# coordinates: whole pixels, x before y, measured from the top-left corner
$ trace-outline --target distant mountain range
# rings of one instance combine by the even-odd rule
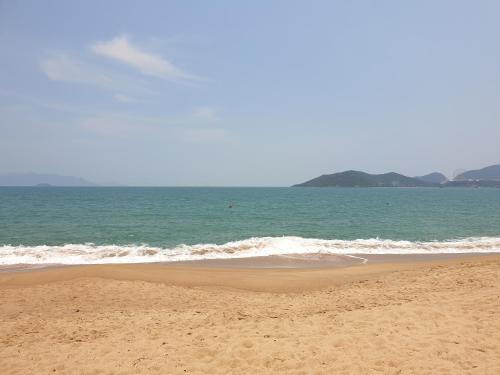
[[[56,186],[95,186],[97,185],[80,177],[68,176],[64,176],[52,174],[46,174],[30,173],[24,174],[10,173],[8,174],[0,175],[0,186],[37,186],[41,187]]]
[[[497,164],[480,169],[467,171],[455,177],[454,181],[475,180],[500,180],[500,164]]]
[[[347,187],[422,187],[433,186],[433,184],[419,179],[406,176],[393,172],[382,174],[370,174],[359,171],[350,170],[343,172],[327,175],[323,175],[306,182],[293,186],[298,187],[326,187],[330,186]]]
[[[381,174],[370,174],[365,172],[352,170],[320,176],[308,181],[298,184],[292,186],[297,187],[349,187],[500,187],[500,164],[496,164],[480,169],[467,171],[460,174],[451,181],[448,180],[444,174],[437,172],[430,173],[426,175],[413,177],[409,177],[398,173],[392,172]],[[59,186],[97,186],[97,184],[86,180],[80,177],[51,174],[28,173],[24,174],[14,173],[0,175],[0,186],[36,186],[40,187]]]
[[[323,175],[308,181],[292,186],[297,187],[500,187],[500,165],[494,165],[478,170],[468,171],[461,174],[452,181],[449,181],[444,174],[438,172],[434,172],[423,176],[409,177],[398,173],[392,172],[381,174],[370,174],[360,171],[351,170],[327,175]]]
[[[419,176],[413,177],[422,181],[423,181],[435,184],[440,184],[444,183],[448,181],[447,177],[443,174],[438,172],[434,172],[423,176]]]

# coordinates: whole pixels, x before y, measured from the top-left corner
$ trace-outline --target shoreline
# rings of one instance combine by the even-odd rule
[[[471,261],[500,261],[500,253],[467,254],[384,255],[367,255],[357,254],[356,258],[334,255],[274,256],[179,262],[85,265],[51,265],[47,267],[16,269],[12,270],[4,269],[0,274],[0,289],[4,287],[23,287],[62,282],[83,278],[98,278],[123,281],[138,281],[185,287],[221,287],[263,292],[290,293],[315,290],[388,273],[423,268],[431,266],[446,266]],[[367,259],[368,263],[363,263],[363,259]]]
[[[372,254],[358,253],[348,254],[298,253],[244,257],[191,260],[181,260],[162,262],[113,263],[65,264],[56,263],[0,265],[0,273],[25,272],[55,268],[65,268],[95,266],[108,266],[159,265],[171,267],[186,267],[259,269],[274,268],[278,269],[327,268],[339,268],[362,265],[390,263],[402,263],[475,257],[500,255],[498,252],[487,252],[481,253],[471,252],[469,253],[446,253],[424,254]]]
[[[500,255],[500,253],[491,253],[447,253],[425,254],[366,254],[362,253],[344,254],[289,254],[242,258],[212,259],[158,263],[159,264],[178,266],[191,266],[213,268],[241,268],[245,269],[280,268],[296,269],[309,268],[341,268],[366,265],[396,263],[407,263],[446,260],[462,258],[468,258]]]

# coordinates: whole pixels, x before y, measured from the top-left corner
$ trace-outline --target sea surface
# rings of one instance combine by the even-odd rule
[[[150,262],[259,256],[281,254],[323,253],[328,254],[412,254],[500,252],[500,189],[490,188],[206,188],[172,187],[103,187],[73,188],[51,187],[0,187],[0,265],[31,264],[81,264]]]

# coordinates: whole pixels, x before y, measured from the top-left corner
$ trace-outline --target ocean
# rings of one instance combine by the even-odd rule
[[[0,187],[0,265],[31,264],[84,264],[158,262],[262,256],[268,255],[320,253],[327,254],[412,254],[500,252],[500,189],[487,188],[252,188],[154,187]]]

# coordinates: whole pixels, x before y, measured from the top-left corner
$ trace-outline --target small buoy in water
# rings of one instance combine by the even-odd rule
[[[229,204],[228,208],[233,208],[233,205],[231,204]]]

